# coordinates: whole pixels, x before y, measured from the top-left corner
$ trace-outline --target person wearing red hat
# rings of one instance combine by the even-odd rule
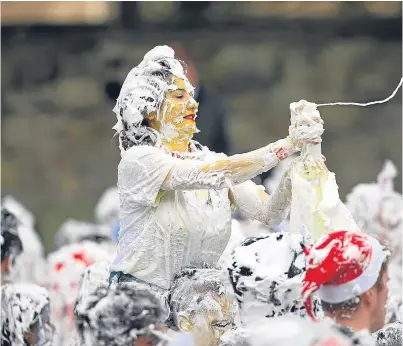
[[[388,294],[387,279],[387,266],[388,252],[378,240],[363,233],[344,231],[336,231],[323,236],[310,247],[304,249],[307,259],[307,268],[303,282],[302,294],[308,314],[315,319],[312,309],[312,296],[315,292],[322,303],[322,307],[326,316],[334,319],[337,324],[348,327],[354,331],[367,330],[373,333],[382,328],[385,322],[386,304]]]

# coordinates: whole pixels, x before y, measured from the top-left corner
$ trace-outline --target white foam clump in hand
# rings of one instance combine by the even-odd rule
[[[295,102],[290,104],[291,118],[291,124],[289,128],[289,132],[291,137],[294,141],[301,142],[305,142],[309,140],[317,142],[321,142],[321,136],[324,132],[323,123],[318,110],[316,104],[302,100],[295,103]],[[304,126],[298,126],[300,125],[306,125]]]

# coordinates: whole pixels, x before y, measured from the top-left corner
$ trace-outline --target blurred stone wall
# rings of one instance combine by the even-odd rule
[[[220,93],[227,103],[230,132],[234,153],[257,148],[287,135],[290,102],[304,99],[315,102],[348,101],[363,102],[385,98],[394,90],[402,74],[402,43],[374,40],[366,37],[326,38],[307,37],[297,31],[285,33],[258,31],[251,33],[244,32],[177,35],[137,35],[133,32],[102,31],[82,33],[76,32],[29,34],[25,31],[2,34],[2,193],[12,193],[37,214],[48,246],[52,241],[51,236],[67,217],[93,219],[94,205],[104,189],[115,184],[119,154],[112,129],[116,119],[111,110],[113,105],[104,94],[105,82],[115,74],[122,80],[130,68],[139,63],[146,52],[155,45],[181,42],[188,47],[197,63],[202,80]],[[387,104],[365,108],[355,107],[330,107],[321,109],[326,131],[323,137],[323,151],[330,169],[335,172],[342,197],[357,183],[374,181],[385,159],[390,158],[400,167],[402,163],[402,125],[401,92]],[[107,68],[108,62],[116,58],[122,59],[123,64],[117,73]],[[400,176],[395,184],[401,190]]]

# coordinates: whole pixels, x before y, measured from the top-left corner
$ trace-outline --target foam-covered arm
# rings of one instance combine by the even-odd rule
[[[162,190],[221,189],[242,183],[260,174],[269,170],[277,165],[279,161],[286,157],[295,151],[291,140],[286,138],[254,151],[225,158],[218,158],[210,162],[199,162],[192,160],[184,160],[176,159],[162,185]]]
[[[290,208],[292,193],[290,176],[288,171],[284,173],[284,174],[277,188],[271,196],[264,192],[264,188],[253,183],[252,181],[248,181],[233,188],[230,192],[230,198],[233,204],[244,214],[248,217],[261,222],[271,228],[273,228],[282,222],[288,215]]]

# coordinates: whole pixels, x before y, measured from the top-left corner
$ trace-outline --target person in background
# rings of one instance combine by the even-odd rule
[[[11,284],[2,285],[1,292],[1,315],[2,327],[1,346],[53,346],[54,331],[54,327],[50,319],[50,300],[48,291],[44,288],[34,284],[25,283],[21,284]]]
[[[214,268],[184,268],[181,272],[176,275],[171,290],[170,301],[169,305],[173,327],[191,335],[196,346],[214,346],[218,345],[220,337],[233,326],[237,307],[232,291],[229,286],[225,284],[224,275],[221,271]]]
[[[307,256],[307,268],[303,283],[302,295],[308,313],[313,319],[312,304],[312,295],[316,292],[322,304],[322,308],[326,316],[332,319],[345,331],[350,334],[366,330],[373,333],[384,327],[388,292],[387,280],[388,252],[377,239],[363,233],[344,231],[335,231],[324,236],[317,241],[309,248],[303,249]]]
[[[117,187],[113,186],[105,190],[99,199],[95,208],[95,217],[98,224],[103,225],[108,225],[110,228],[112,240],[117,243],[119,233],[120,229],[119,212],[120,201],[119,200],[119,193]]]
[[[92,291],[86,292],[86,299],[81,300],[76,307],[76,318],[77,328],[82,345],[91,346],[145,346],[166,345],[168,337],[165,339],[162,329],[164,329],[163,322],[166,316],[166,312],[160,302],[159,298],[153,294],[151,290],[146,286],[140,287],[131,283],[120,283],[112,289],[108,289],[105,283],[100,282],[99,287]]]
[[[18,257],[14,265],[13,272],[13,282],[24,282],[42,285],[45,279],[45,249],[41,235],[37,228],[37,220],[33,213],[19,201],[9,194],[4,194],[1,199],[2,207],[6,209],[15,216],[18,221],[18,235],[24,250]],[[31,260],[35,257],[35,261]]]
[[[11,281],[12,268],[15,263],[17,257],[23,252],[23,248],[22,243],[18,234],[18,221],[14,214],[10,213],[6,208],[2,208],[1,213],[1,239],[0,237],[1,245],[1,285],[5,284]]]

